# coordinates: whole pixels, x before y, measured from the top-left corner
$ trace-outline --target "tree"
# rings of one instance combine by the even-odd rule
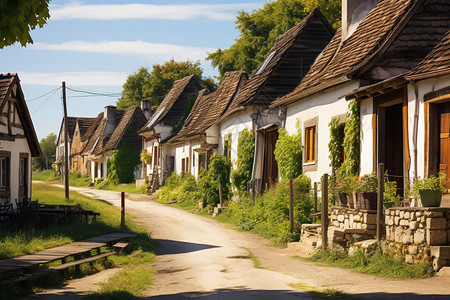
[[[150,99],[154,105],[158,105],[164,98],[171,88],[174,81],[183,78],[192,74],[196,75],[200,82],[203,88],[208,88],[211,92],[217,88],[215,82],[210,78],[202,78],[203,71],[199,61],[195,62],[188,61],[178,62],[172,59],[162,65],[154,64],[150,73],[148,68],[142,67],[134,74],[129,75],[123,86],[122,97],[117,100],[117,107],[124,108],[135,106],[139,104],[142,99]]]
[[[227,71],[238,70],[244,70],[251,74],[261,65],[270,49],[273,45],[277,37],[285,32],[299,22],[313,10],[315,6],[319,6],[323,13],[335,28],[340,26],[340,6],[341,0],[277,0],[279,1],[267,2],[260,10],[255,10],[250,14],[244,11],[240,11],[235,22],[240,33],[239,37],[233,45],[228,49],[224,50],[220,49],[208,55],[207,59],[210,60],[213,67],[218,67],[221,78]]]
[[[41,139],[40,143],[40,147],[42,152],[42,157],[37,157],[33,159],[33,170],[45,170],[50,169],[55,160],[56,152],[56,141],[57,137],[55,133],[50,133],[46,137]]]
[[[35,29],[38,25],[41,29],[50,17],[48,8],[49,0],[2,0],[0,3],[0,35],[1,39],[0,44],[0,49],[13,44],[18,41],[22,46],[26,46],[27,43],[34,43],[30,35],[30,30]]]

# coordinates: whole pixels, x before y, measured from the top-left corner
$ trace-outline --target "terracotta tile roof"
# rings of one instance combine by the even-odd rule
[[[237,94],[240,87],[244,85],[247,78],[247,73],[243,71],[226,72],[218,88],[215,92],[208,94],[203,89],[197,98],[191,111],[184,125],[177,135],[168,141],[170,143],[176,143],[205,133],[205,130],[212,126],[225,111]]]
[[[91,126],[88,129],[82,138],[82,140],[88,140],[83,152],[84,155],[91,154],[96,155],[100,155],[107,151],[118,149],[122,141],[126,141],[127,145],[141,147],[141,137],[137,134],[137,130],[145,124],[146,120],[139,106],[128,108],[128,109],[116,109],[116,126],[114,130],[111,134],[105,135],[103,134],[106,126],[106,121],[103,117],[105,112],[100,113],[93,121]]]
[[[307,72],[317,56],[330,41],[335,31],[317,7],[309,15],[296,25],[277,38],[274,45],[268,53],[266,60],[260,67],[250,78],[246,85],[230,108],[230,112],[240,106],[257,105],[269,105],[273,100],[290,92],[295,88]],[[281,77],[275,79],[276,76]],[[270,96],[266,95],[270,92]]]
[[[414,68],[405,76],[408,80],[411,79],[419,79],[442,75],[450,73],[450,29],[446,34],[442,41],[425,57],[425,59]]]
[[[375,8],[371,10],[359,25],[355,32],[341,44],[341,30],[338,30],[332,41],[319,57],[309,72],[293,92],[276,100],[273,105],[287,104],[308,96],[316,92],[346,81],[349,81],[352,74],[357,71],[371,60],[378,50],[386,44],[394,32],[410,14],[414,12],[413,8],[424,1],[419,0],[383,0]]]
[[[141,133],[144,132],[149,131],[157,124],[163,121],[167,115],[170,120],[170,113],[176,104],[183,105],[185,101],[178,101],[180,100],[184,100],[182,95],[191,96],[196,93],[200,90],[200,85],[195,75],[190,75],[174,82],[171,89],[164,99],[150,118],[145,125],[137,132]]]
[[[12,97],[12,89],[17,83],[17,91],[15,97],[17,104],[18,112],[28,144],[30,148],[31,153],[32,157],[37,157],[42,155],[39,143],[34,127],[31,117],[28,110],[20,83],[20,79],[16,73],[8,73],[4,74],[0,74],[0,108],[2,111],[4,106],[10,97]]]

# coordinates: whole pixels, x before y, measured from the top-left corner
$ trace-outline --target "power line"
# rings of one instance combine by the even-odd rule
[[[58,90],[62,88],[60,87],[58,87],[38,97],[31,99],[25,101],[27,102],[31,102],[39,99],[45,97],[45,96]]]
[[[88,96],[71,96],[72,98],[77,97],[81,97],[98,96],[115,97],[117,97],[121,95],[121,93],[109,93],[95,92],[84,90],[79,90],[67,87],[66,87],[68,90],[79,93],[84,93],[90,95]]]
[[[56,92],[60,89],[62,88],[60,87],[58,88],[53,90],[51,95],[31,114],[35,114],[45,103],[49,101]]]

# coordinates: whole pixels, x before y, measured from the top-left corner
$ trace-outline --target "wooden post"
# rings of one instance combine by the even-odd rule
[[[317,213],[317,207],[318,201],[317,194],[318,196],[317,189],[318,189],[317,186],[317,182],[314,182],[314,192],[313,190],[314,196],[313,194],[314,198],[314,213]]]
[[[381,226],[382,222],[383,212],[383,204],[384,198],[383,200],[384,188],[384,165],[385,164],[382,163],[378,164],[378,183],[377,204],[377,225],[376,229],[377,243],[380,244],[381,240],[382,230]]]
[[[121,192],[121,226],[122,228],[125,227],[125,193],[123,192]]]
[[[223,203],[222,190],[222,186],[220,182],[219,183],[219,199],[220,207],[223,208]]]
[[[321,225],[322,245],[322,249],[325,250],[327,249],[328,235],[327,237],[328,229],[328,174],[324,174],[322,180],[322,191],[321,212]]]
[[[294,220],[293,195],[293,179],[289,179],[289,211],[290,229],[292,233],[294,229]]]
[[[255,200],[256,193],[255,188],[255,184],[256,186],[255,181],[254,179],[252,182],[252,197],[254,202]]]
[[[65,82],[62,82],[62,98],[63,102],[64,120],[64,168],[65,190],[65,197],[68,201],[69,197],[69,162],[68,141],[68,123],[66,99],[66,91]]]

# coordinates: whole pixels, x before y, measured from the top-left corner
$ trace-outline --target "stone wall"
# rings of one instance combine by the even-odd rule
[[[430,246],[443,246],[450,245],[450,208],[401,207],[403,208],[391,208],[386,211],[385,216],[387,248],[393,255],[405,257],[407,263],[431,262]]]
[[[341,207],[333,207],[331,213],[331,221],[330,226],[337,228],[346,229],[365,229],[368,235],[376,235],[376,220],[377,212],[370,210],[360,210]]]

